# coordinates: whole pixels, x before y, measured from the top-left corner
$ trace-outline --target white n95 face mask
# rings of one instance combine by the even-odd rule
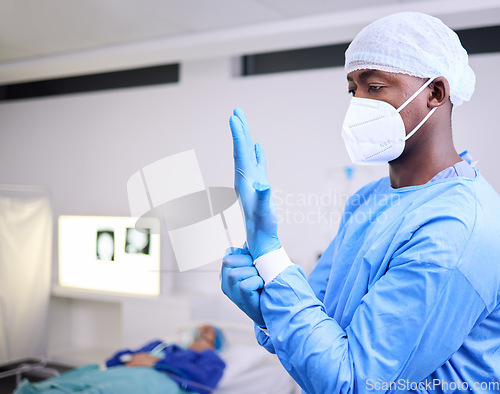
[[[431,78],[397,109],[387,102],[379,100],[353,97],[344,120],[342,134],[348,153],[353,163],[367,165],[387,164],[401,155],[405,146],[405,141],[411,137],[427,120],[438,107],[433,108],[415,128],[407,136],[404,122],[399,112],[404,108],[435,79]]]

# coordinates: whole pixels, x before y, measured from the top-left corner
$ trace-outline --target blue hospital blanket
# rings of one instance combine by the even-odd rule
[[[41,393],[50,394],[75,393],[94,394],[154,394],[158,393],[171,394],[186,394],[191,392],[183,390],[177,383],[164,373],[149,367],[133,367],[119,366],[104,370],[100,370],[97,364],[91,364],[64,373],[57,377],[36,383],[30,383],[27,379],[23,380],[13,394],[37,394]]]

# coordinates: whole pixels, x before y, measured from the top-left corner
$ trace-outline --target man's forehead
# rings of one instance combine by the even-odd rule
[[[400,83],[407,83],[411,84],[416,82],[420,83],[422,78],[402,73],[391,72],[374,69],[361,69],[350,72],[347,76],[348,82],[352,82],[357,81],[364,82],[370,78],[376,78],[387,82]]]

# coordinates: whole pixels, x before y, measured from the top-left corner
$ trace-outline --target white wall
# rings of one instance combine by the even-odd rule
[[[309,269],[334,234],[335,224],[321,223],[321,212],[334,213],[336,208],[330,206],[329,188],[346,194],[368,179],[385,173],[384,168],[360,170],[351,186],[344,182],[343,167],[350,164],[340,134],[342,120],[349,101],[343,69],[329,69],[276,74],[243,78],[232,76],[232,58],[216,58],[181,64],[181,84],[128,89],[7,102],[0,104],[0,183],[41,184],[49,186],[52,194],[54,215],[129,215],[126,187],[127,178],[143,166],[169,155],[195,148],[206,184],[210,186],[231,186],[233,181],[232,146],[228,124],[229,115],[235,106],[241,106],[246,111],[254,139],[263,144],[268,161],[269,178],[277,198],[287,197],[295,218],[288,216],[280,228],[280,236],[292,259]],[[454,118],[455,139],[457,150],[469,149],[479,162],[479,167],[496,189],[500,191],[500,178],[495,161],[500,139],[498,132],[496,91],[500,85],[500,54],[471,56],[471,63],[477,74],[477,87],[472,101],[457,109]],[[218,267],[212,264],[209,271],[164,274],[168,288],[180,291],[197,290],[210,293],[219,292]],[[173,258],[167,241],[163,250],[164,264]],[[318,207],[315,197],[323,197]]]

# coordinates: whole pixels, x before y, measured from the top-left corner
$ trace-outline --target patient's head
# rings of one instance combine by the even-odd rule
[[[203,325],[198,327],[194,336],[193,342],[189,346],[190,349],[200,352],[206,350],[219,350],[222,348],[224,341],[224,337],[221,330],[216,327],[209,325]]]

